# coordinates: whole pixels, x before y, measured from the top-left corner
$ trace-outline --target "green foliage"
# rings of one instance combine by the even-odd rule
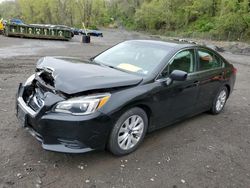
[[[119,26],[123,26],[127,28],[153,32],[162,34],[173,33],[181,33],[184,35],[192,35],[192,33],[210,34],[213,36],[219,35],[224,39],[230,35],[233,39],[244,38],[250,38],[250,0],[17,0],[14,2],[5,2],[0,4],[0,15],[6,19],[17,17],[23,19],[28,23],[40,23],[61,24],[72,26],[81,27],[83,21],[87,27],[96,28],[99,26],[106,26],[110,25]]]
[[[18,4],[14,2],[4,2],[0,4],[0,18],[7,18],[16,17],[20,17],[21,14],[19,10]]]
[[[16,18],[21,18],[27,23],[57,24],[64,25],[82,27],[82,21],[88,27],[96,28],[98,26],[103,26],[107,25],[111,22],[110,17],[107,6],[106,0],[44,0],[17,0],[14,2],[5,2],[0,4],[0,15],[6,19]]]
[[[136,12],[134,17],[137,25],[137,29],[150,30],[160,30],[160,32],[164,31],[168,33],[172,31],[179,33],[184,33],[188,35],[193,32],[198,33],[207,33],[214,37],[219,35],[219,38],[225,38],[230,36],[231,39],[249,38],[250,22],[250,0],[181,0],[152,0],[150,1],[145,1],[142,5]]]
[[[209,17],[200,17],[202,18],[198,19],[195,21],[191,23],[190,22],[189,29],[190,31],[203,32],[208,32],[214,29],[215,27],[215,20],[213,18]]]

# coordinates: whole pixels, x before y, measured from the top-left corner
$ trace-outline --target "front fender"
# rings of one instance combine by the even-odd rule
[[[159,85],[160,87],[160,83],[151,83],[143,85],[139,85],[134,87],[125,89],[111,94],[111,97],[104,107],[99,110],[101,112],[116,120],[126,111],[131,108],[137,106],[143,108],[150,117],[149,116],[150,122],[150,126],[148,127],[151,127],[151,120],[153,120],[154,114],[156,110],[154,106],[155,101],[154,100],[154,94],[155,88]]]

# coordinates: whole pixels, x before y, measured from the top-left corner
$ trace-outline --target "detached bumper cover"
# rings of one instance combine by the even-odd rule
[[[19,120],[21,125],[29,131],[36,139],[42,143],[42,147],[47,150],[59,152],[72,153],[82,153],[90,151],[96,149],[104,149],[106,144],[107,139],[113,123],[111,118],[99,112],[90,115],[82,116],[76,116],[68,114],[56,113],[51,111],[52,106],[64,99],[52,93],[46,93],[46,97],[44,100],[44,105],[39,111],[35,111],[27,105],[23,98],[25,87],[21,84],[20,84],[17,96],[17,116]]]

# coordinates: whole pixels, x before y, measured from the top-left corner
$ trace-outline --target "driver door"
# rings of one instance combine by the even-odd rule
[[[156,123],[162,127],[167,124],[175,121],[183,117],[193,113],[196,109],[196,104],[198,93],[198,83],[196,75],[195,77],[196,66],[195,53],[194,49],[186,49],[177,53],[166,68],[162,72],[158,81],[163,80],[169,76],[173,70],[180,70],[184,71],[188,73],[187,79],[184,81],[173,81],[169,84],[165,84],[167,83],[163,81],[156,95],[157,100],[159,107],[157,108],[161,110],[158,111],[159,118],[157,119],[162,120]]]

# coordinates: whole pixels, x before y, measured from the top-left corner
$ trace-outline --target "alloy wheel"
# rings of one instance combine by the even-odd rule
[[[138,115],[132,115],[124,121],[118,132],[118,143],[119,147],[123,150],[128,150],[134,147],[140,140],[142,136],[144,129],[144,122],[142,118]]]
[[[222,110],[226,102],[227,94],[228,93],[224,90],[222,90],[219,95],[216,102],[216,111],[219,112]]]

